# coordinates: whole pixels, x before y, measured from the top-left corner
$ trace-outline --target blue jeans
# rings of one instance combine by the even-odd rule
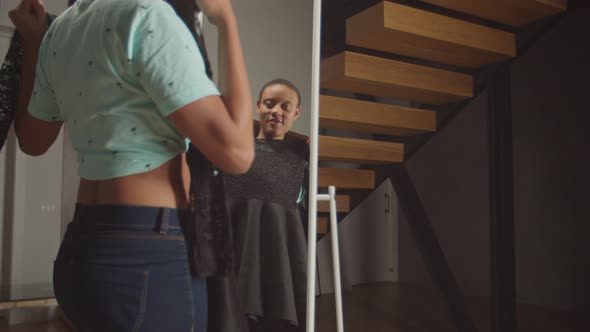
[[[207,294],[205,279],[190,276],[187,255],[187,247],[182,229],[183,214],[181,210],[150,207],[105,205],[91,206],[77,205],[74,219],[69,225],[54,265],[54,288],[56,297],[65,315],[72,323],[78,332],[162,332],[206,332]]]

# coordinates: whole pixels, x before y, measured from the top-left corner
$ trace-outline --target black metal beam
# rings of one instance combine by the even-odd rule
[[[429,219],[424,209],[423,205],[405,165],[394,165],[391,174],[400,205],[406,216],[412,233],[434,281],[439,287],[444,298],[449,306],[451,314],[459,332],[474,332],[476,329],[458,284],[449,266],[443,251]]]
[[[497,71],[490,81],[488,91],[488,120],[489,142],[489,180],[490,202],[491,278],[491,304],[492,332],[516,332],[516,302],[515,257],[514,214],[513,167],[511,87],[510,66],[505,66]]]
[[[590,8],[590,2],[587,0],[569,0],[568,3],[568,11],[576,11],[585,9]]]

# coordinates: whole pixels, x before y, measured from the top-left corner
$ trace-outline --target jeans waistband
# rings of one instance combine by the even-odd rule
[[[171,208],[124,205],[86,205],[78,203],[76,206],[73,222],[83,225],[104,224],[124,226],[142,226],[153,227],[158,230],[164,235],[169,227],[177,228],[181,226],[182,221],[187,213],[185,210]]]

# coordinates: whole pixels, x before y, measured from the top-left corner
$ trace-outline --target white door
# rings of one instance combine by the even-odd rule
[[[6,212],[5,208],[7,196],[6,185],[7,181],[6,174],[6,146],[0,150],[0,221],[2,221],[2,224],[0,224],[0,248],[2,248],[3,235],[4,227],[2,227]],[[0,61],[3,61],[5,54],[8,49],[10,41],[11,31],[10,29],[4,29],[0,25]],[[0,255],[0,272],[1,272],[2,260],[4,255]],[[0,273],[0,285],[1,283],[3,274]]]
[[[388,281],[392,282],[398,280],[398,263],[397,200],[390,180],[386,180],[344,219],[340,222],[338,227],[340,244],[342,277],[342,285],[344,289],[350,289],[353,285]],[[318,270],[320,277],[320,286],[321,293],[333,293],[331,249],[331,242],[330,237],[326,235],[318,244]]]

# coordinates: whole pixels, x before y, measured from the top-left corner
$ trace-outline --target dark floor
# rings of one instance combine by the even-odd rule
[[[456,330],[448,314],[448,309],[436,290],[404,285],[388,283],[381,283],[356,286],[350,291],[343,294],[345,332],[455,332]],[[519,332],[590,332],[590,318],[572,313],[530,305],[520,304],[518,308]],[[330,295],[324,295],[318,298],[316,332],[336,332],[334,305],[334,297]],[[489,299],[483,298],[469,298],[468,303],[479,332],[489,332]],[[30,324],[7,327],[0,327],[0,332],[67,332],[66,327],[58,322],[41,324]]]
[[[56,321],[56,322],[43,323],[31,324],[26,324],[16,325],[8,327],[0,327],[0,332],[70,332],[65,325],[61,323]]]
[[[375,332],[456,332],[447,307],[437,290],[405,285],[389,283],[380,283],[355,286],[352,291],[343,293],[344,318],[345,332],[352,332],[370,331]],[[544,308],[532,305],[520,304],[518,308],[518,332],[590,332],[590,318],[559,310]],[[334,297],[325,295],[318,298],[317,332],[336,332],[334,305]],[[478,332],[489,332],[490,328],[489,309],[489,298],[468,298],[467,301]]]

